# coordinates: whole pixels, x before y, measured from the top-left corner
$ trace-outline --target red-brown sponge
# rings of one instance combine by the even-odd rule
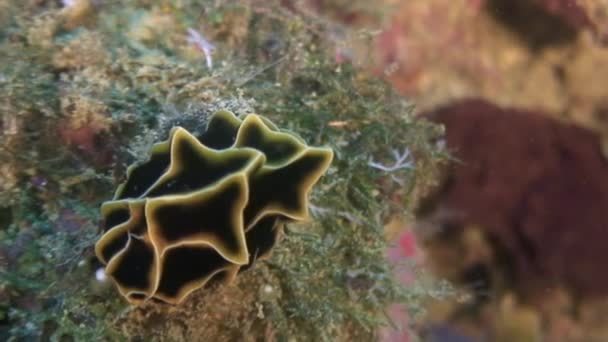
[[[468,100],[442,108],[429,115],[434,120],[446,125],[446,145],[462,163],[454,163],[445,187],[437,200],[440,207],[463,214],[461,225],[475,224],[480,226],[488,233],[498,252],[504,256],[514,284],[525,292],[531,289],[541,290],[559,285],[564,286],[582,295],[608,294],[608,273],[604,272],[608,251],[608,163],[601,153],[598,136],[587,130],[555,121],[540,113],[501,108],[480,100]]]

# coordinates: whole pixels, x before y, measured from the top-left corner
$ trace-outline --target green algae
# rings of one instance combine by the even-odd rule
[[[446,157],[436,142],[442,129],[412,115],[412,107],[379,79],[346,63],[334,62],[324,22],[293,14],[271,1],[250,7],[244,3],[217,5],[215,1],[106,1],[81,26],[66,30],[61,11],[54,2],[0,2],[13,16],[0,18],[6,23],[0,33],[0,86],[3,96],[0,106],[0,159],[5,166],[0,171],[0,339],[15,340],[33,338],[56,340],[178,340],[196,336],[217,340],[273,338],[280,341],[293,337],[303,340],[367,339],[388,322],[383,312],[388,303],[403,302],[415,305],[423,291],[404,288],[391,276],[391,267],[386,263],[384,225],[392,215],[411,215],[420,193],[435,181],[435,165]],[[133,309],[116,296],[116,291],[95,281],[94,243],[98,236],[99,204],[111,197],[112,189],[122,181],[128,164],[143,157],[153,142],[165,139],[171,127],[179,124],[193,132],[200,131],[211,113],[224,108],[239,114],[261,112],[279,125],[296,133],[312,145],[330,145],[337,155],[332,167],[311,195],[312,221],[289,225],[271,257],[240,276],[234,285],[197,291],[184,304],[171,309],[156,303]],[[415,167],[391,174],[369,167],[370,158],[391,164],[391,151],[407,149],[414,155]],[[213,69],[207,69],[203,55],[186,42],[186,28],[201,30],[216,46]]]

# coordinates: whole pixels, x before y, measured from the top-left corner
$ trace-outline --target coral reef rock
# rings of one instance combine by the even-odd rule
[[[462,163],[453,164],[435,206],[448,212],[457,213],[445,231],[451,231],[472,226],[482,227],[495,249],[499,266],[508,276],[508,284],[523,298],[538,298],[550,288],[565,287],[579,298],[595,298],[608,294],[608,278],[595,272],[606,258],[605,235],[608,219],[605,213],[608,203],[608,164],[602,154],[598,135],[586,129],[547,118],[543,113],[498,107],[489,102],[471,99],[429,113],[435,121],[446,125],[446,145]]]

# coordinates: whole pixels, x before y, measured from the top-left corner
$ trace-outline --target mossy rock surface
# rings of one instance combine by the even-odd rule
[[[390,302],[407,302],[413,308],[424,291],[403,288],[394,278],[385,259],[386,243],[383,226],[394,215],[409,215],[421,193],[434,182],[435,166],[446,157],[437,141],[442,133],[440,127],[412,116],[412,107],[376,77],[333,58],[329,27],[323,20],[292,12],[273,0],[250,7],[247,2],[223,5],[213,1],[133,1],[90,3],[93,7],[59,8],[58,2],[0,2],[10,16],[0,15],[0,90],[4,96],[0,109],[0,225],[0,340],[192,340],[201,336],[213,341],[248,340],[369,340],[387,321],[383,311]],[[149,302],[135,308],[118,296],[116,290],[95,280],[100,264],[95,260],[94,245],[99,238],[100,204],[111,199],[113,190],[126,180],[127,165],[147,160],[151,146],[168,138],[171,128],[179,125],[201,139],[211,114],[225,108],[239,115],[262,113],[282,130],[294,132],[310,146],[328,146],[335,152],[335,160],[310,194],[311,220],[286,224],[284,237],[267,260],[261,260],[226,286],[211,285],[193,293],[178,306]],[[391,165],[392,151],[410,150],[413,167],[389,173],[368,166],[371,160]],[[203,53],[186,40],[188,27],[196,29],[215,45],[212,70],[208,68]],[[359,274],[353,287],[352,274]]]

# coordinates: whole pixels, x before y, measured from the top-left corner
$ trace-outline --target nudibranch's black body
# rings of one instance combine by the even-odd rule
[[[269,120],[254,114],[247,115],[241,120],[229,111],[219,111],[210,118],[205,132],[196,137],[181,127],[173,128],[167,141],[154,145],[146,162],[128,167],[126,181],[118,187],[113,200],[104,203],[101,209],[104,220],[104,231],[95,248],[98,259],[106,265],[106,273],[116,284],[120,293],[133,303],[138,303],[153,297],[169,303],[179,303],[192,291],[203,286],[212,278],[221,277],[230,282],[240,270],[251,267],[253,261],[266,257],[278,238],[283,224],[290,220],[302,220],[308,217],[308,193],[329,166],[333,157],[332,149],[311,147],[293,133],[280,130]]]

